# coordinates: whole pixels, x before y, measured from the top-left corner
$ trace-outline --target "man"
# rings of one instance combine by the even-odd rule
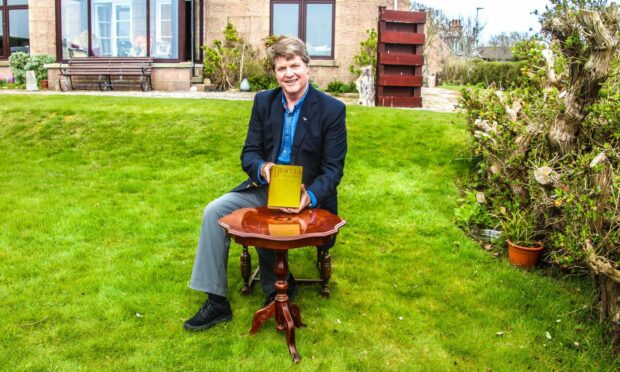
[[[190,288],[208,293],[208,299],[195,315],[184,323],[184,327],[189,330],[200,330],[207,329],[218,323],[232,319],[232,312],[227,297],[227,261],[230,240],[218,223],[218,219],[240,208],[263,206],[267,204],[268,186],[270,179],[270,168],[275,164],[303,165],[302,190],[299,207],[281,209],[288,213],[298,213],[305,208],[321,207],[337,215],[337,187],[343,174],[344,162],[347,149],[344,103],[314,89],[309,83],[309,57],[304,43],[297,38],[287,37],[272,46],[268,51],[269,57],[274,66],[279,88],[258,93],[255,97],[245,143],[241,154],[242,168],[250,178],[230,192],[213,201],[205,208],[200,237],[190,283]],[[268,296],[266,302],[270,302],[275,295],[275,278],[273,274],[275,255],[271,250],[258,249],[261,284]],[[288,278],[290,296],[295,294],[296,285],[292,276]],[[333,243],[320,249],[329,249]]]

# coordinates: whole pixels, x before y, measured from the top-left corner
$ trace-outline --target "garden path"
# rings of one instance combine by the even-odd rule
[[[193,92],[189,91],[185,92],[173,92],[153,91],[149,92],[133,91],[115,91],[111,92],[89,91],[73,91],[69,92],[51,91],[27,92],[23,90],[0,90],[0,94],[26,94],[49,95],[65,94],[63,95],[108,96],[137,97],[162,98],[172,98],[205,99],[203,98],[230,100],[253,100],[255,92]],[[458,98],[460,93],[453,90],[438,88],[422,88],[423,106],[422,110],[442,112],[455,112]],[[348,105],[357,105],[357,97],[353,95],[347,95],[340,97],[336,97]]]

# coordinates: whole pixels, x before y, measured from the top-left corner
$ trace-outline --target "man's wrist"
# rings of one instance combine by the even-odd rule
[[[308,190],[307,193],[310,199],[310,202],[309,207],[312,208],[316,208],[317,204],[317,201],[315,196],[312,192]]]
[[[267,163],[263,161],[259,163],[257,175],[258,182],[262,185],[264,185],[266,184],[266,180],[262,177],[262,168],[264,164],[266,164]]]

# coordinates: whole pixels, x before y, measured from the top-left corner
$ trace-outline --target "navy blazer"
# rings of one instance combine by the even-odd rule
[[[302,181],[308,190],[312,192],[316,198],[318,206],[337,215],[337,187],[342,178],[347,147],[346,124],[345,126],[346,108],[342,102],[309,86],[308,92],[302,105],[294,136],[291,154],[291,164],[303,166]],[[250,177],[231,191],[241,191],[261,186],[258,177],[260,163],[265,161],[276,162],[280,149],[283,126],[284,108],[282,102],[282,88],[260,92],[255,97],[245,143],[241,154],[242,168]]]

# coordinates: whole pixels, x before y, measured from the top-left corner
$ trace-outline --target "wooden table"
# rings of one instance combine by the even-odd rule
[[[256,312],[253,318],[250,334],[254,334],[258,332],[265,321],[271,317],[275,317],[277,330],[285,330],[289,351],[294,361],[299,363],[300,357],[295,346],[295,328],[305,326],[302,322],[299,306],[291,302],[286,292],[288,288],[287,278],[288,274],[287,256],[289,249],[311,246],[318,246],[327,244],[336,236],[339,230],[347,221],[323,209],[306,209],[298,214],[289,214],[262,207],[260,208],[246,208],[240,209],[220,219],[219,223],[236,242],[246,247],[252,246],[276,250],[276,263],[274,269],[276,280],[275,286],[277,293],[274,301]]]

